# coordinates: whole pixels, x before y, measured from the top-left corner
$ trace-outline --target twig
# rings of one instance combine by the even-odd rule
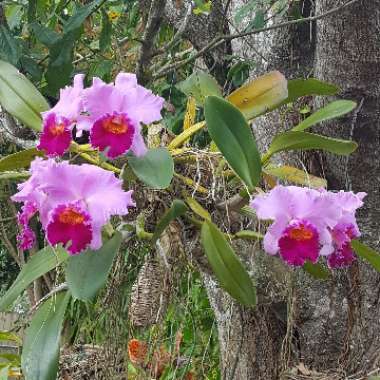
[[[200,57],[205,53],[210,51],[214,49],[226,41],[231,41],[235,39],[245,37],[262,33],[277,29],[299,24],[316,21],[321,19],[332,15],[339,12],[345,8],[353,4],[358,2],[360,0],[351,0],[346,3],[332,9],[322,14],[317,15],[306,18],[303,18],[273,25],[268,27],[257,29],[247,32],[233,34],[227,35],[220,35],[214,38],[210,43],[205,46],[195,54],[188,58],[179,62],[162,67],[157,73],[153,74],[153,79],[157,79],[164,76],[170,72],[179,68],[195,60]]]

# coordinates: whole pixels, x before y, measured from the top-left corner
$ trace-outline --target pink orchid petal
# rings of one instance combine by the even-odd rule
[[[71,121],[70,123],[74,122],[82,110],[83,108],[83,101],[82,97],[83,87],[84,74],[78,74],[74,76],[73,86],[66,86],[65,88],[60,90],[60,95],[59,100],[55,106],[48,111],[43,113],[44,119],[49,113],[54,113]]]

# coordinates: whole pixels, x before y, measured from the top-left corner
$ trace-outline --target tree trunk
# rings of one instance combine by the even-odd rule
[[[234,248],[243,257],[258,287],[258,306],[254,309],[238,306],[220,289],[209,275],[204,275],[204,282],[216,317],[220,344],[222,379],[273,380],[278,379],[283,371],[289,366],[295,343],[294,334],[295,302],[294,274],[276,258],[268,256],[256,247],[242,246]],[[279,70],[289,78],[302,77],[312,69],[314,53],[314,36],[309,24],[305,24],[277,30],[269,34],[248,39],[247,41],[234,43],[235,53],[255,60],[257,67],[252,76],[260,75],[269,70]],[[266,117],[256,119],[253,124],[254,132],[261,151],[265,151],[275,134],[285,127],[277,112]],[[312,13],[312,3],[306,0],[299,4],[305,18]],[[282,22],[283,18],[276,17],[274,22]],[[289,156],[286,161],[297,161]]]
[[[348,8],[337,16],[319,20],[317,27],[317,45],[315,67],[315,75],[323,80],[335,83],[341,87],[341,97],[357,100],[358,108],[348,117],[326,124],[318,130],[326,135],[355,140],[359,145],[357,152],[349,157],[326,155],[322,157],[323,166],[330,188],[368,192],[364,207],[359,211],[359,223],[364,241],[375,249],[379,249],[380,194],[380,166],[378,160],[380,152],[380,127],[379,123],[380,107],[380,0],[373,0],[369,2],[362,1]],[[327,369],[338,368],[343,372],[349,373],[360,372],[365,374],[379,362],[380,337],[379,310],[380,311],[378,286],[380,278],[378,274],[364,263],[360,263],[345,271],[337,271],[332,281],[322,287],[316,284],[301,294],[301,304],[308,305],[304,320],[300,322],[303,339],[302,346],[302,354],[307,362],[319,369]],[[344,0],[318,0],[317,5],[317,12],[322,13],[331,8],[343,4]]]
[[[189,40],[196,50],[200,50],[206,46],[212,39],[221,34],[229,34],[229,29],[225,12],[225,0],[213,0],[211,10],[208,15],[196,15],[192,14],[189,19],[183,34],[183,37]],[[205,64],[213,76],[214,76],[221,86],[225,84],[230,62],[228,56],[232,54],[231,43],[227,41],[209,52],[205,52],[202,57]],[[175,1],[168,1],[166,7],[166,18],[168,23],[178,29],[183,27],[184,18],[191,1],[185,0],[178,5]]]
[[[286,379],[286,370],[303,362],[307,367],[342,378],[346,375],[355,373],[366,374],[379,362],[380,339],[378,274],[364,263],[354,265],[348,270],[335,271],[331,279],[323,283],[311,279],[301,271],[292,272],[285,268],[274,268],[275,262],[259,253],[250,254],[247,247],[236,250],[242,254],[260,288],[259,305],[254,311],[238,306],[218,288],[212,277],[204,273],[204,280],[217,321],[221,350],[222,379],[278,379],[282,374]],[[288,78],[303,76],[312,71],[315,51],[314,75],[323,80],[338,84],[342,89],[341,96],[358,101],[359,108],[348,117],[326,124],[321,132],[328,135],[356,140],[360,146],[357,153],[348,158],[314,153],[303,155],[304,164],[316,174],[326,176],[330,189],[342,189],[368,192],[366,204],[360,212],[360,224],[364,240],[375,249],[379,248],[380,193],[379,136],[380,73],[379,56],[380,42],[379,27],[380,23],[379,0],[364,5],[364,1],[319,21],[316,26],[308,24],[276,31],[267,36],[265,50],[267,61],[261,68],[277,69],[285,73]],[[262,148],[268,145],[274,135],[285,126],[274,115],[255,122],[255,132]],[[342,0],[319,0],[317,4],[316,15],[343,4]],[[305,1],[302,7],[306,17],[312,11],[311,2]],[[301,158],[289,155],[286,160],[296,162]],[[257,57],[254,51],[250,51],[253,57]]]

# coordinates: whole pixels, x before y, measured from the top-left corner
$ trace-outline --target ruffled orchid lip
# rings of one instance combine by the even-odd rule
[[[136,131],[136,128],[126,113],[121,113],[115,112],[111,114],[107,114],[96,121],[91,129],[90,136],[91,145],[96,148],[105,153],[107,157],[114,158],[126,153],[132,146]]]
[[[287,228],[283,232],[282,236],[279,241],[280,254],[284,261],[293,266],[300,266],[304,265],[306,261],[310,261],[313,263],[317,262],[319,255],[319,235],[315,226],[305,220],[297,220],[291,222]]]
[[[69,147],[72,139],[69,120],[63,117],[59,117],[54,113],[50,113],[45,118],[43,127],[43,131],[40,137],[40,144],[36,147],[40,150],[44,150],[47,155],[52,156],[58,155],[61,156]]]
[[[76,254],[87,248],[91,242],[92,238],[92,229],[89,214],[83,209],[79,203],[73,203],[75,204],[59,205],[53,211],[51,220],[47,227],[47,237],[50,244],[54,245],[60,243],[67,246],[68,253]]]

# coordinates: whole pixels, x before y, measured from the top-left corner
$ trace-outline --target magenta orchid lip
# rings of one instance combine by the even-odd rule
[[[44,119],[43,124],[43,131],[40,137],[40,142],[37,148],[44,151],[48,156],[60,156],[64,154],[68,149],[70,145],[72,137],[72,133],[70,127],[70,122],[67,118],[63,117],[58,117],[54,112],[50,112]]]
[[[302,266],[308,261],[316,263],[321,256],[327,257],[327,262],[330,268],[338,268],[350,265],[355,259],[351,246],[351,240],[360,236],[360,232],[355,217],[356,210],[363,205],[363,199],[366,194],[341,191],[337,192],[311,189],[303,187],[278,185],[266,194],[256,196],[251,202],[251,206],[256,212],[259,219],[266,220],[273,220],[264,237],[264,250],[271,255],[279,254],[286,263],[293,266]]]

